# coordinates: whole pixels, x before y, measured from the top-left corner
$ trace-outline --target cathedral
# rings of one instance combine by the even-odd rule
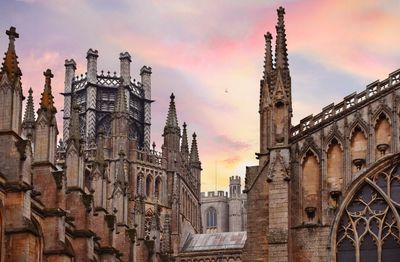
[[[167,118],[163,134],[164,141],[160,152],[156,151],[156,145],[151,143],[151,77],[152,69],[144,65],[140,71],[141,81],[133,81],[130,72],[131,56],[126,52],[120,54],[120,70],[119,75],[97,70],[98,51],[90,49],[87,53],[87,74],[76,76],[76,63],[73,59],[65,60],[65,77],[63,119],[63,137],[57,144],[57,137],[59,133],[56,115],[57,111],[52,91],[52,72],[48,68],[44,73],[44,86],[36,114],[34,109],[33,90],[29,89],[23,114],[24,91],[22,85],[22,73],[19,67],[14,41],[20,36],[12,26],[6,33],[9,41],[0,74],[0,261],[144,261],[174,261],[188,236],[201,232],[200,192],[201,166],[195,133],[193,133],[190,150],[186,123],[179,127],[174,94],[171,95]]]
[[[390,73],[386,79],[370,83],[363,92],[349,94],[338,104],[330,104],[322,109],[320,113],[303,118],[298,125],[292,126],[292,89],[288,58],[284,17],[285,11],[281,6],[277,11],[276,40],[274,56],[272,50],[272,34],[265,33],[265,51],[264,70],[260,85],[259,115],[260,119],[260,147],[256,157],[260,163],[256,166],[247,167],[245,183],[248,205],[247,239],[243,252],[243,261],[399,261],[400,253],[400,136],[399,131],[400,109],[400,70]]]

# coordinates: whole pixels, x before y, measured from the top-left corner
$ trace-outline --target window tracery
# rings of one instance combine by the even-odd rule
[[[400,221],[399,217],[400,205],[400,165],[390,172],[381,172],[372,176],[365,178],[361,187],[346,206],[339,221],[336,236],[336,261],[397,261],[400,256]]]

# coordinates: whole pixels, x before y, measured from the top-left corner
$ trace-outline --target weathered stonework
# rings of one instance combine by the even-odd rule
[[[130,71],[131,56],[126,52],[120,55],[121,76],[98,73],[97,66],[98,51],[90,49],[87,54],[87,77],[75,77],[76,63],[73,59],[65,61],[64,137],[57,146],[58,125],[51,82],[54,74],[48,68],[44,73],[45,83],[36,119],[34,111],[32,91],[30,89],[23,123],[21,114],[23,97],[21,83],[22,74],[18,66],[14,43],[18,35],[13,27],[7,31],[10,43],[0,73],[0,261],[103,261],[107,262],[126,261],[168,261],[177,257],[184,242],[189,235],[201,232],[200,197],[201,164],[198,151],[196,137],[194,133],[190,151],[187,137],[181,139],[174,98],[172,94],[164,135],[163,152],[157,152],[155,146],[150,147],[151,106],[151,67],[143,67],[141,71],[142,83],[131,80]],[[184,139],[186,148],[178,147]]]
[[[283,16],[285,11],[279,7],[275,53],[275,61],[272,56],[271,33],[265,35],[266,44],[264,74],[260,84],[260,151],[257,155],[260,162],[258,166],[246,168],[246,191],[248,195],[248,213],[247,240],[243,254],[244,261],[396,261],[400,252],[399,238],[400,218],[398,209],[394,207],[399,202],[400,193],[397,189],[400,185],[398,177],[400,144],[399,133],[400,70],[391,73],[387,79],[371,83],[364,92],[350,94],[340,103],[327,105],[320,114],[309,116],[301,120],[299,125],[292,126],[291,121],[292,110],[290,74],[288,64],[285,30]]]

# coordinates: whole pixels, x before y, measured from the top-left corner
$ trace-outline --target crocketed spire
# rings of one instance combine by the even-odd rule
[[[184,121],[183,126],[182,138],[181,145],[181,150],[182,154],[186,155],[187,157],[189,154],[189,149],[188,142],[187,131],[186,127],[187,127],[186,123]]]
[[[125,93],[125,89],[123,85],[123,81],[121,78],[121,82],[119,87],[118,88],[117,101],[116,99],[115,107],[114,111],[120,113],[126,113],[127,111],[127,105]]]
[[[273,71],[273,65],[272,50],[272,46],[271,42],[272,40],[272,36],[270,32],[268,32],[264,35],[265,41],[265,48],[264,67],[264,79],[266,79],[269,74],[269,73]]]
[[[51,80],[54,76],[49,68],[44,72],[45,80],[45,84],[43,93],[40,95],[42,95],[40,105],[40,109],[46,110],[50,112],[55,113],[57,112],[56,108],[54,106],[54,98],[52,94]]]
[[[35,123],[35,116],[33,98],[32,94],[33,92],[31,87],[28,92],[29,96],[28,94],[24,117],[22,125],[30,123]]]
[[[198,149],[197,145],[197,141],[196,137],[197,137],[196,133],[193,133],[192,137],[193,137],[191,146],[190,157],[190,163],[193,164],[198,164],[200,163]]]
[[[277,10],[278,16],[278,22],[276,28],[277,33],[275,54],[276,64],[275,62],[276,68],[287,69],[288,67],[288,56],[287,51],[286,36],[284,20],[285,9],[283,7],[279,7]]]
[[[15,46],[15,38],[19,38],[19,34],[16,32],[16,28],[14,27],[10,27],[10,29],[6,31],[7,36],[8,34],[9,39],[9,43],[7,52],[5,54],[4,61],[2,64],[1,73],[6,73],[7,77],[10,82],[10,83],[14,83],[21,75],[22,77],[22,72],[18,66],[18,62],[17,60],[18,56],[16,55]]]
[[[170,102],[169,107],[166,124],[164,130],[164,134],[168,133],[170,131],[175,131],[180,132],[179,126],[178,123],[176,110],[175,101],[174,102],[175,97],[173,93],[172,93],[170,97]]]

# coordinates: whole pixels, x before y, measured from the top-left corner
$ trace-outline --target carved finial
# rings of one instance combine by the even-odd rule
[[[24,119],[22,125],[29,123],[34,123],[35,121],[35,115],[34,108],[33,97],[32,95],[33,91],[31,87],[28,92],[29,95],[28,96],[25,110]]]
[[[284,20],[285,9],[283,7],[279,7],[277,11],[278,15],[278,22],[276,28],[277,34],[276,43],[276,47],[275,51],[276,53],[275,57],[276,63],[275,61],[276,68],[287,69],[288,67],[288,58],[287,51],[286,36]]]
[[[52,94],[51,80],[54,76],[49,68],[43,73],[45,77],[45,84],[43,93],[40,95],[42,95],[40,105],[40,109],[48,110],[49,112],[56,113],[57,111],[55,107],[54,106],[54,98]]]
[[[265,41],[265,49],[264,68],[264,80],[266,79],[269,73],[273,71],[273,65],[272,50],[272,46],[271,42],[272,40],[272,36],[270,32],[268,32],[264,35]]]
[[[198,150],[197,143],[197,137],[196,133],[193,133],[192,138],[193,136],[192,142],[190,154],[190,163],[192,164],[200,167],[200,163]]]
[[[164,133],[165,133],[167,128],[172,128],[178,131],[179,133],[179,127],[177,117],[175,102],[174,100],[175,98],[174,94],[172,93],[170,97],[170,102],[169,107],[166,124],[164,129]]]
[[[186,123],[184,121],[183,126],[182,138],[181,145],[181,153],[185,155],[186,156],[188,156],[189,152],[188,139],[187,135],[187,131],[186,127],[187,127]]]
[[[16,31],[16,27],[10,27],[10,29],[6,31],[7,36],[8,34],[9,39],[9,43],[7,51],[5,55],[1,70],[2,73],[6,73],[8,78],[11,83],[14,83],[21,75],[22,77],[22,73],[18,65],[19,64],[17,60],[18,56],[16,55],[15,46],[15,39],[19,37],[19,35]]]

